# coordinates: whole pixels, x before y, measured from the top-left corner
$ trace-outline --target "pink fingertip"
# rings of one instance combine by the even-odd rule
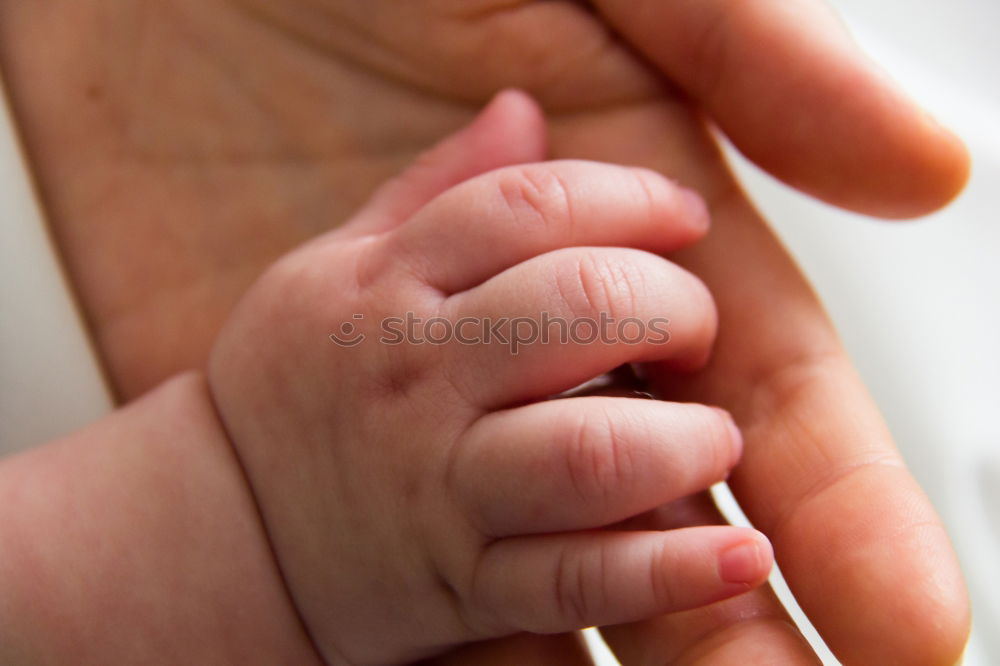
[[[682,204],[682,210],[685,221],[700,232],[704,233],[710,228],[710,214],[706,203],[699,193],[691,189],[683,187],[679,187],[679,194]]]
[[[744,444],[742,433],[732,416],[728,411],[718,407],[713,407],[725,422],[730,432],[731,443],[733,454],[732,466],[734,467],[739,461],[742,455]]]
[[[754,586],[762,582],[768,575],[771,567],[773,555],[770,544],[761,536],[754,538],[746,539],[730,546],[721,552],[719,559],[719,575],[724,582]]]

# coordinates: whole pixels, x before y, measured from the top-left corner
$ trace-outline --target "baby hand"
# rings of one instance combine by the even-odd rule
[[[443,144],[344,227],[287,256],[261,278],[229,321],[213,352],[209,379],[217,406],[244,466],[292,599],[318,648],[329,663],[380,664],[409,662],[462,643],[524,631],[546,633],[624,622],[707,604],[763,583],[772,563],[771,547],[757,532],[723,525],[649,532],[614,529],[615,524],[707,487],[725,477],[740,456],[740,437],[726,413],[706,406],[617,397],[548,398],[625,363],[659,361],[687,370],[705,363],[717,325],[712,300],[699,280],[658,255],[697,241],[707,228],[707,214],[699,198],[649,171],[594,163],[567,161],[489,168],[541,157],[540,120],[527,99],[507,93],[472,126]]]

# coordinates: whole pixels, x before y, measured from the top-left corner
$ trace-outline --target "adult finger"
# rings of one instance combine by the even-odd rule
[[[968,177],[969,159],[962,143],[928,116],[861,53],[831,10],[819,0],[670,0],[597,0],[593,2],[621,34],[694,98],[744,154],[765,169],[795,187],[843,207],[885,217],[910,217],[937,209],[957,194]]]

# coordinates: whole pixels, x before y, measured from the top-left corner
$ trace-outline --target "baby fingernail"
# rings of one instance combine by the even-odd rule
[[[754,584],[761,581],[763,577],[762,572],[769,570],[770,546],[759,539],[748,539],[728,548],[721,553],[719,559],[719,570],[720,578],[725,582],[743,584]]]
[[[729,430],[734,454],[733,466],[738,462],[742,454],[744,442],[742,433],[729,412],[721,408],[713,407],[723,420]]]
[[[710,215],[706,204],[703,198],[695,191],[684,187],[680,187],[680,194],[684,210],[689,222],[701,229],[707,229],[710,224]]]

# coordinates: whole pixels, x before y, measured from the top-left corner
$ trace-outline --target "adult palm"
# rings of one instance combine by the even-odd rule
[[[128,399],[182,368],[201,365],[215,332],[242,291],[277,255],[346,218],[379,184],[429,144],[461,124],[498,89],[516,85],[536,95],[549,114],[552,156],[593,158],[653,167],[703,192],[713,211],[714,227],[705,243],[672,257],[706,280],[718,301],[721,333],[710,366],[690,377],[653,367],[653,378],[670,397],[719,404],[733,411],[747,436],[745,459],[730,482],[750,518],[771,537],[790,586],[835,652],[849,663],[947,663],[957,658],[969,627],[965,593],[945,532],[907,471],[809,287],[734,183],[706,127],[706,115],[757,163],[794,186],[843,206],[883,216],[911,216],[943,205],[963,184],[968,160],[960,144],[914,107],[856,52],[836,21],[814,0],[540,0],[135,0],[53,0],[41,3],[0,0],[0,56],[57,239],[103,359],[120,397]],[[608,630],[607,636],[625,663],[712,659],[721,663],[799,662],[813,658],[769,593],[756,593],[709,608]],[[552,661],[554,643],[526,640],[487,648],[494,659]],[[709,507],[696,505],[646,516],[647,524],[714,519]],[[486,660],[478,651],[452,658]]]

